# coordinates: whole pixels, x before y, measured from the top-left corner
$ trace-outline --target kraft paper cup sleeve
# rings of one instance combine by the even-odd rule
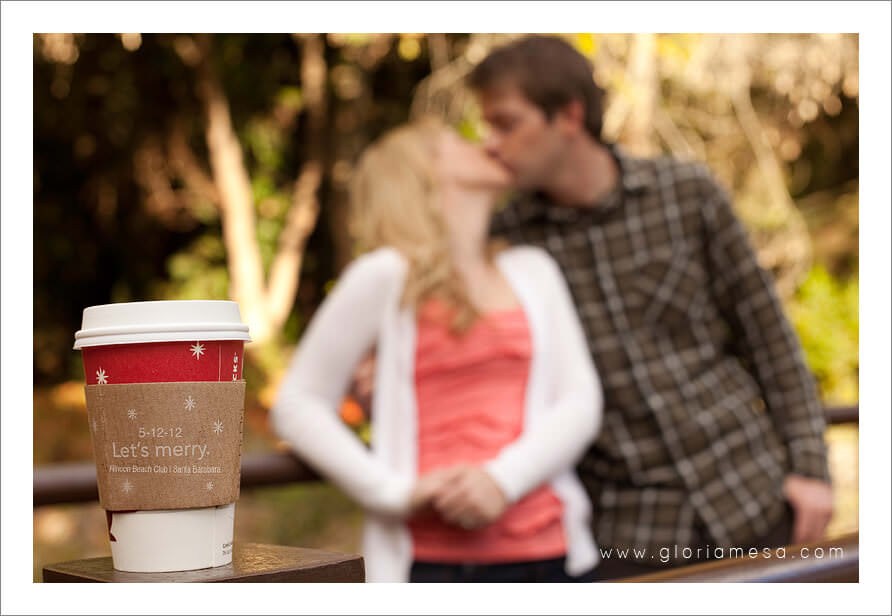
[[[180,509],[208,507],[235,502],[239,497],[241,448],[243,433],[245,385],[244,380],[232,382],[195,382],[87,385],[85,389],[96,463],[100,502],[104,508],[111,511]]]

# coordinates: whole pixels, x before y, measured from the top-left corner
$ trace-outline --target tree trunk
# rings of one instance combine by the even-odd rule
[[[263,272],[262,261],[256,236],[254,206],[250,180],[244,164],[241,147],[232,126],[228,102],[211,59],[211,35],[203,34],[196,37],[202,55],[198,66],[198,91],[206,111],[206,137],[213,179],[218,188],[224,240],[231,283],[230,294],[238,303],[243,318],[249,326],[253,340],[260,341],[268,338],[270,333],[265,312]]]
[[[250,178],[244,163],[241,147],[232,125],[228,102],[212,63],[210,34],[196,36],[201,55],[198,65],[198,91],[206,113],[206,136],[213,179],[219,199],[224,242],[231,283],[230,296],[237,302],[254,342],[264,342],[277,333],[286,321],[294,303],[306,241],[316,224],[319,207],[316,195],[322,178],[323,132],[326,105],[325,92],[326,69],[322,52],[323,46],[318,35],[301,37],[302,47],[301,82],[306,93],[308,126],[308,156],[294,188],[294,195],[270,270],[269,284],[265,284],[263,266],[255,230],[255,214]]]
[[[632,153],[642,156],[651,156],[657,153],[653,137],[653,131],[657,99],[658,83],[656,65],[656,36],[651,33],[637,33],[633,37],[629,61],[629,73],[633,100],[630,114],[627,119],[625,143]]]

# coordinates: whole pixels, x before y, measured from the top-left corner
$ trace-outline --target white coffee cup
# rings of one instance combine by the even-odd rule
[[[82,329],[76,333],[74,349],[82,350],[87,384],[172,382],[177,381],[229,381],[242,379],[244,341],[250,341],[247,325],[243,324],[237,303],[228,301],[197,300],[193,301],[157,301],[110,304],[86,308],[83,314]],[[178,510],[109,511],[109,536],[114,569],[135,572],[187,571],[230,564],[232,560],[235,502],[217,506]]]

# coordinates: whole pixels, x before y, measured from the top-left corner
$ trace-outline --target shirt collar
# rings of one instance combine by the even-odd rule
[[[558,223],[570,223],[593,217],[600,217],[620,206],[627,195],[641,193],[652,180],[652,170],[639,159],[629,157],[621,146],[614,144],[605,144],[617,164],[619,171],[619,181],[617,187],[605,196],[597,206],[589,208],[564,207],[549,205],[547,197],[539,192],[525,192],[518,195],[515,201],[516,213],[522,223],[537,220],[546,220]]]
[[[652,184],[653,178],[653,169],[646,159],[641,159],[630,157],[626,152],[624,148],[616,144],[607,144],[608,149],[616,161],[618,165],[624,192],[629,193],[637,193],[643,191],[648,185]]]

